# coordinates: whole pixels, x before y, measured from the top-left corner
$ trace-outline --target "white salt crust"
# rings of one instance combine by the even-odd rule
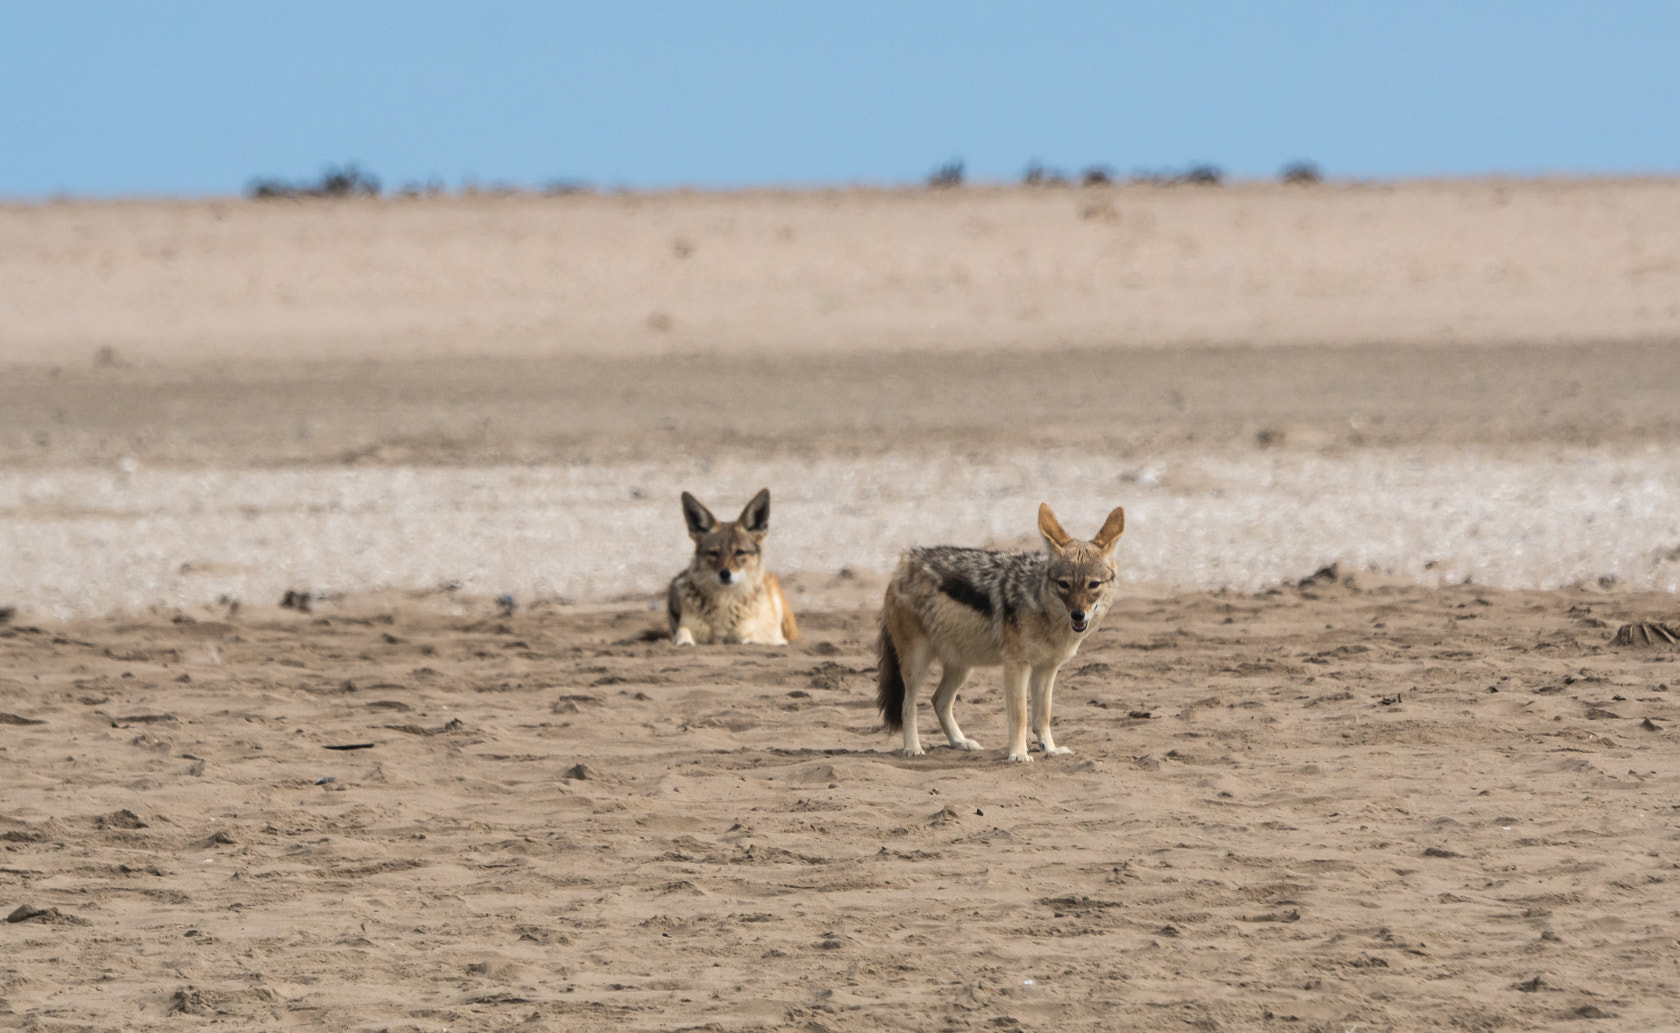
[[[453,582],[472,595],[596,603],[656,600],[690,553],[677,498],[687,488],[728,520],[761,485],[773,491],[772,534],[766,546],[772,570],[831,578],[841,568],[883,576],[907,545],[943,543],[1035,548],[1035,507],[1048,500],[1070,533],[1091,535],[1114,504],[1127,507],[1127,529],[1119,548],[1122,580],[1148,590],[1262,589],[1333,564],[1425,585],[1474,583],[1505,588],[1552,588],[1608,577],[1627,589],[1680,591],[1680,456],[1654,447],[1637,454],[1588,449],[1517,455],[1458,449],[1362,450],[1341,455],[1272,451],[1217,457],[1186,451],[1125,463],[1081,450],[1019,450],[967,455],[919,450],[862,458],[729,457],[698,467],[692,463],[466,468],[412,467],[192,471],[139,468],[0,473],[0,604],[59,618],[210,606],[224,598],[271,606],[289,589],[328,594],[428,590]]]

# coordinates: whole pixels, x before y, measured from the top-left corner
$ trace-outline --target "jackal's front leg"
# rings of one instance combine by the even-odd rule
[[[1028,705],[1027,697],[1029,669],[1025,664],[1005,663],[1003,670],[1003,689],[1005,698],[1010,745],[1007,760],[1011,762],[1030,763],[1033,759],[1028,752],[1027,737]]]
[[[1055,680],[1059,666],[1033,669],[1030,680],[1031,700],[1031,726],[1033,734],[1046,756],[1071,754],[1071,749],[1055,746],[1051,730],[1052,696]]]

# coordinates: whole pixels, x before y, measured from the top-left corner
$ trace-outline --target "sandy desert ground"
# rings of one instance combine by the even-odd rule
[[[1614,641],[1622,624],[1680,619],[1680,181],[1651,180],[630,196],[456,197],[338,202],[75,202],[0,206],[0,906],[0,1025],[24,1029],[659,1030],[1364,1030],[1680,1029],[1680,648]],[[934,540],[1026,546],[1041,497],[1078,533],[1124,503],[1123,597],[1061,679],[1056,736],[1074,755],[1009,766],[998,751],[902,758],[873,708],[874,605],[898,549]],[[686,558],[675,493],[687,487],[724,512],[765,483],[776,493],[769,558],[788,580],[806,637],[786,647],[677,650],[659,639],[658,589]],[[990,747],[1003,742],[997,673],[980,671],[963,694],[964,729]]]

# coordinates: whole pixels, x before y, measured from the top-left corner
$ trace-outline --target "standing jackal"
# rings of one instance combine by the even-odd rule
[[[1047,756],[1072,752],[1055,744],[1051,732],[1051,699],[1057,670],[1072,657],[1107,607],[1117,571],[1111,551],[1124,529],[1124,509],[1115,507],[1091,542],[1076,541],[1062,529],[1047,504],[1041,504],[1037,523],[1047,551],[1011,553],[950,546],[914,548],[904,555],[886,590],[878,646],[878,705],[888,729],[902,729],[905,755],[923,755],[916,723],[917,694],[933,660],[939,659],[943,671],[932,701],[940,724],[953,748],[979,750],[981,745],[963,734],[951,712],[958,690],[973,667],[1001,665],[1010,739],[1008,761],[1031,762],[1027,743],[1028,691],[1030,685],[1032,733]]]
[[[669,623],[674,645],[722,643],[782,645],[799,637],[796,620],[775,576],[762,568],[762,544],[769,527],[770,495],[768,488],[760,490],[746,505],[737,521],[719,523],[706,507],[687,491],[681,495],[684,517],[696,550],[687,569],[671,580],[667,595]]]

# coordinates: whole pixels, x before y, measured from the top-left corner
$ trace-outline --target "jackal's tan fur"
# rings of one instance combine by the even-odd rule
[[[906,552],[886,590],[878,646],[878,705],[888,729],[903,729],[903,750],[909,757],[923,754],[916,723],[917,694],[934,659],[940,660],[942,672],[933,700],[936,715],[952,747],[977,751],[981,745],[963,734],[952,713],[957,691],[972,668],[1001,665],[1010,739],[1008,761],[1030,762],[1027,740],[1029,688],[1032,734],[1047,756],[1071,752],[1055,744],[1051,730],[1052,693],[1057,670],[1074,655],[1108,606],[1117,570],[1112,551],[1124,528],[1124,510],[1115,507],[1091,542],[1076,541],[1062,529],[1047,504],[1041,504],[1037,523],[1046,551],[1013,553],[947,546],[919,548]]]
[[[799,638],[796,620],[776,577],[762,567],[762,544],[769,527],[770,493],[762,488],[743,510],[737,521],[719,523],[707,508],[688,492],[682,492],[683,513],[696,550],[688,567],[671,581],[667,595],[669,623],[674,645],[725,643],[780,645]]]

